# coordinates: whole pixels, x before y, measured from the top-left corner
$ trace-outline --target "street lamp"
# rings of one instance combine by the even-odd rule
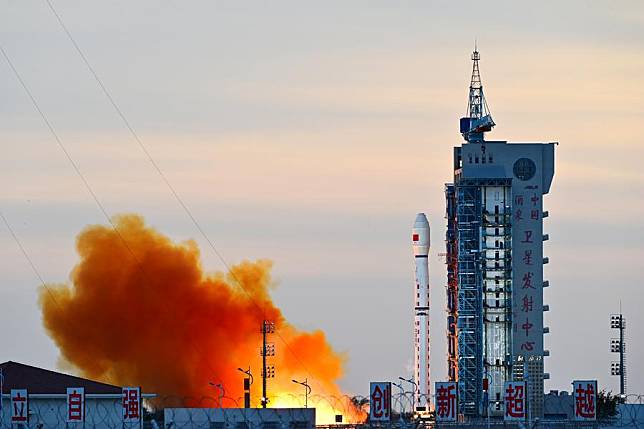
[[[219,403],[219,408],[222,408],[222,400],[225,395],[225,390],[222,384],[220,383],[214,384],[216,383],[210,382],[209,383],[210,385],[220,390]]]
[[[405,397],[406,400],[406,398],[405,391],[402,385],[398,383],[393,382],[391,383],[401,391],[400,396],[401,400],[400,401],[401,410],[400,414],[400,418],[404,421],[403,416],[405,412],[405,405],[401,398]]]
[[[253,376],[250,369],[250,365],[247,371],[239,367],[237,368],[238,370],[239,371],[249,376],[250,379],[249,384],[250,385],[254,384],[253,383]]]
[[[308,408],[308,396],[312,391],[311,387],[308,385],[307,381],[308,381],[306,377],[303,383],[294,379],[292,379],[292,382],[299,384],[305,387],[305,408]]]
[[[416,382],[411,379],[406,379],[402,377],[399,377],[400,380],[407,382],[413,385],[414,386],[412,402],[413,412],[415,412],[416,404],[416,391],[418,390],[418,386]]]
[[[250,394],[251,386],[253,382],[253,376],[251,372],[250,365],[248,369],[249,370],[245,370],[240,367],[237,368],[238,370],[248,376],[244,378],[244,385],[243,383],[244,391],[244,408],[250,408]]]
[[[418,397],[419,403],[418,407],[420,408],[424,408],[424,411],[429,412],[431,408],[432,401],[431,396],[425,393],[419,393]],[[423,403],[423,397],[424,399],[424,406]]]

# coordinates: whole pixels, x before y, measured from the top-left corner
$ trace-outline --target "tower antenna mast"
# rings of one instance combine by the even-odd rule
[[[484,95],[479,68],[480,53],[479,53],[475,42],[475,49],[472,54],[471,58],[473,62],[471,80],[469,88],[468,106],[466,116],[460,119],[460,131],[467,142],[482,142],[484,139],[484,133],[490,131],[495,125],[493,120]]]

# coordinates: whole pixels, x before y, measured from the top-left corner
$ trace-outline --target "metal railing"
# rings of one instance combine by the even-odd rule
[[[67,406],[65,400],[45,400],[31,399],[29,405],[29,422],[22,426],[10,423],[10,405],[5,401],[0,429],[52,429],[56,428],[79,429],[225,429],[314,429],[315,422],[310,421],[310,413],[315,407],[318,421],[320,417],[319,411],[323,409],[344,417],[342,423],[324,422],[315,427],[319,429],[372,429],[487,428],[635,428],[644,427],[644,394],[630,394],[626,396],[626,403],[617,405],[617,415],[594,422],[576,422],[555,416],[572,416],[571,404],[545,396],[545,404],[549,417],[528,424],[505,422],[495,417],[489,421],[485,418],[469,419],[465,422],[441,423],[412,416],[411,408],[412,402],[411,392],[403,392],[392,396],[393,415],[391,422],[383,423],[353,422],[347,424],[347,419],[359,411],[356,404],[358,397],[309,395],[309,409],[304,408],[305,396],[290,394],[272,399],[276,402],[282,399],[299,408],[269,408],[253,408],[245,414],[237,408],[243,404],[243,398],[220,397],[160,397],[145,401],[141,422],[123,423],[121,418],[123,409],[120,399],[87,399],[84,423],[67,423]]]

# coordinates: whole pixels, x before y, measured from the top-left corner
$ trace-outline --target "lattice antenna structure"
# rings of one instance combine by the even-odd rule
[[[275,355],[275,344],[267,342],[267,335],[275,333],[275,323],[268,320],[263,320],[261,328],[262,336],[262,346],[260,350],[260,354],[262,358],[262,370],[261,374],[262,378],[262,395],[261,402],[262,408],[266,408],[268,403],[267,388],[267,378],[275,378],[275,366],[272,364],[267,364],[267,357],[271,357]]]
[[[469,88],[468,106],[466,116],[460,119],[460,130],[464,138],[469,142],[482,142],[484,133],[490,131],[495,124],[493,120],[485,98],[479,68],[480,54],[476,47],[471,57],[473,64],[471,80]]]
[[[613,353],[619,353],[619,362],[611,362],[611,375],[620,377],[620,395],[623,399],[626,394],[626,373],[625,350],[626,346],[625,341],[625,331],[626,321],[622,313],[610,315],[610,328],[619,330],[619,338],[612,338],[610,344],[610,351]]]

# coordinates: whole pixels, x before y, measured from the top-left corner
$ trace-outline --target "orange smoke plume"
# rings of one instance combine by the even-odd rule
[[[341,392],[336,383],[343,374],[343,356],[332,349],[322,331],[301,332],[287,322],[271,299],[269,291],[272,286],[270,261],[243,262],[232,267],[228,273],[205,274],[201,265],[199,249],[193,240],[178,244],[146,225],[141,217],[133,215],[115,217],[115,229],[105,226],[89,226],[78,235],[77,244],[80,261],[70,274],[70,285],[51,285],[39,291],[45,329],[59,347],[62,361],[70,365],[82,376],[118,385],[142,386],[144,390],[189,406],[219,406],[219,391],[209,383],[222,384],[225,389],[224,407],[243,406],[243,375],[237,368],[250,368],[254,376],[251,404],[257,407],[261,399],[261,326],[264,319],[274,321],[276,333],[270,335],[276,354],[266,359],[275,366],[275,378],[268,380],[269,406],[302,406],[304,399],[304,388],[290,380],[307,378],[314,392],[308,401],[318,408],[318,422],[332,420],[334,414],[342,414],[349,420],[362,420],[362,415]]]

